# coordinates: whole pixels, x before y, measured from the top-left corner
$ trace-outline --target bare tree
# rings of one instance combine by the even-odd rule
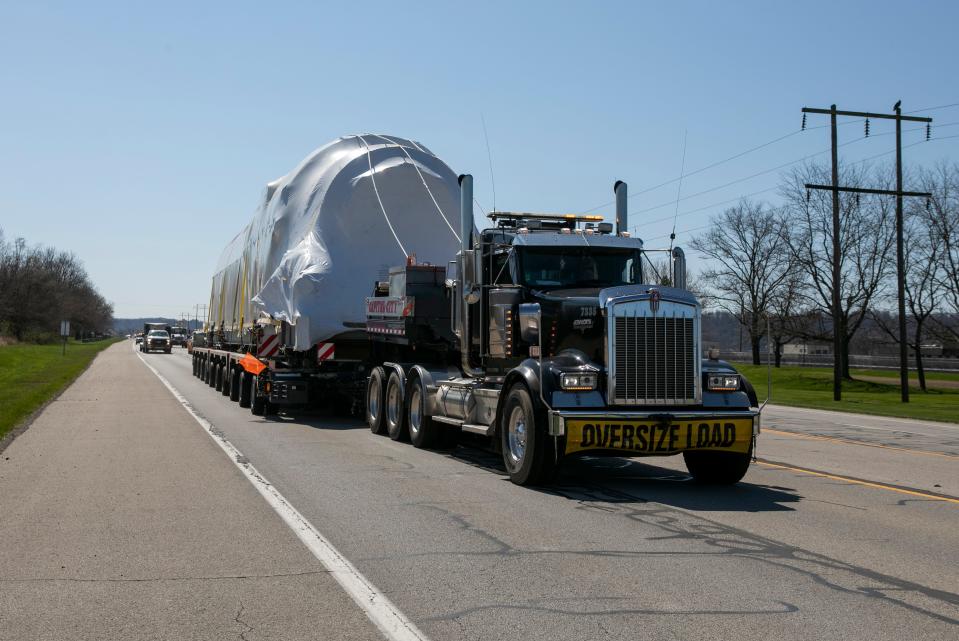
[[[905,221],[904,234],[905,298],[910,338],[906,340],[907,346],[914,351],[920,390],[927,391],[922,355],[922,349],[927,333],[928,322],[936,310],[944,290],[941,274],[943,239],[925,207],[912,203]],[[894,343],[899,344],[899,333],[896,315],[872,313],[876,324]]]
[[[881,294],[894,258],[894,202],[889,197],[840,194],[840,281],[838,285],[840,296],[839,318],[833,318],[832,302],[833,286],[832,261],[832,194],[821,190],[807,191],[805,183],[827,184],[831,181],[830,170],[824,166],[806,165],[785,176],[781,191],[787,202],[786,209],[790,233],[788,237],[792,255],[809,279],[809,303],[831,321],[824,331],[810,337],[829,340],[835,331],[842,333],[844,350],[835,358],[840,358],[843,376],[849,378],[849,345],[875,301]],[[862,166],[844,168],[840,173],[840,184],[848,186],[862,186],[868,181],[872,184],[888,182],[884,176],[877,176]]]
[[[715,304],[736,316],[749,333],[753,364],[760,364],[760,344],[766,332],[766,317],[773,297],[792,272],[793,262],[786,240],[786,232],[783,220],[772,210],[762,204],[743,199],[737,206],[728,209],[712,221],[707,231],[693,239],[691,247],[711,260],[713,267],[702,273],[702,280],[713,293]]]
[[[807,286],[803,273],[799,270],[794,268],[789,273],[786,278],[770,297],[769,314],[769,328],[770,336],[766,339],[771,341],[774,349],[774,359],[775,367],[780,368],[783,348],[785,344],[794,339],[809,333],[810,321],[804,310]]]
[[[929,201],[929,210],[922,215],[930,228],[930,233],[935,234],[940,244],[938,281],[942,289],[941,304],[939,310],[949,313],[932,317],[940,333],[946,340],[959,341],[959,325],[956,321],[956,315],[959,315],[959,166],[941,163],[931,169],[920,172],[920,179],[924,190],[933,194]]]

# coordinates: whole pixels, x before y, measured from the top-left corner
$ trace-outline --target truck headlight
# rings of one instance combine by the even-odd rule
[[[560,384],[562,389],[568,391],[588,391],[596,389],[598,381],[598,376],[594,373],[562,373],[560,377]]]
[[[708,375],[707,385],[708,391],[737,391],[740,386],[740,378],[738,374],[722,374],[718,375]]]

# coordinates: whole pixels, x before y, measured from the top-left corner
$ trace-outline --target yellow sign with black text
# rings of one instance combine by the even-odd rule
[[[620,451],[624,454],[644,454],[651,455],[672,454],[686,450],[711,450],[744,453],[748,452],[752,438],[753,419],[731,419],[678,420],[668,423],[616,420],[596,418],[566,420],[566,454],[589,450],[605,450]]]

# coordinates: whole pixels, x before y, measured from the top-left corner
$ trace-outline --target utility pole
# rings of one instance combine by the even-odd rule
[[[901,112],[901,100],[894,105],[894,114],[884,114],[868,112],[838,111],[834,103],[829,109],[803,108],[801,113],[829,114],[831,123],[832,167],[832,185],[805,184],[806,189],[828,190],[832,192],[833,210],[833,290],[832,294],[834,343],[834,400],[841,401],[842,354],[843,328],[840,321],[840,296],[839,287],[841,264],[839,235],[840,231],[839,192],[862,194],[895,195],[896,199],[897,288],[898,298],[901,400],[905,403],[909,402],[908,371],[908,356],[905,311],[905,278],[902,200],[904,196],[929,198],[932,194],[925,192],[903,192],[902,177],[901,121],[927,122],[927,140],[929,135],[928,125],[933,120],[927,117],[903,116]],[[870,189],[838,186],[838,175],[837,119],[839,115],[866,118],[866,136],[869,132],[869,118],[894,119],[896,123],[896,163],[897,185],[896,190]]]

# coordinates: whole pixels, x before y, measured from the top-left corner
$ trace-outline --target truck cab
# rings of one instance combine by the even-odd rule
[[[649,251],[626,231],[625,183],[617,182],[617,230],[597,216],[494,212],[488,216],[495,226],[475,234],[472,219],[472,178],[461,176],[461,250],[444,284],[450,307],[451,358],[421,362],[409,351],[409,360],[385,362],[371,374],[367,394],[367,420],[374,431],[386,429],[395,439],[407,436],[419,447],[438,442],[443,431],[458,430],[486,435],[502,453],[504,464],[514,483],[529,484],[547,481],[562,458],[581,455],[658,456],[682,454],[692,477],[704,482],[731,483],[740,480],[747,470],[759,429],[759,405],[750,384],[726,363],[701,357],[701,307],[695,296],[685,289],[685,260],[681,248],[666,249],[672,261],[671,286],[659,285],[647,271]]]

